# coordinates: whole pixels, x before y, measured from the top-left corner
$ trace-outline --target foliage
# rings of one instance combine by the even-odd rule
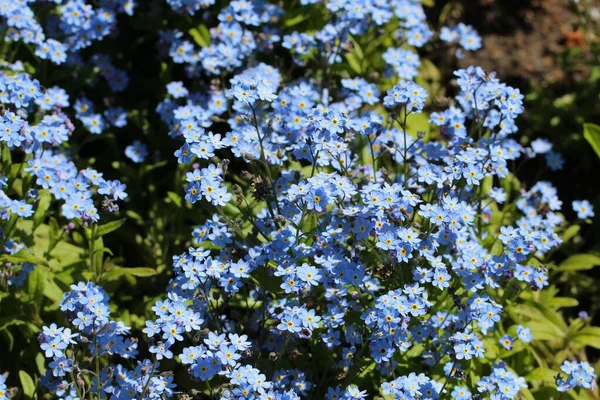
[[[547,140],[520,141],[518,118],[524,111],[523,94],[477,66],[455,71],[451,82],[432,61],[436,51],[451,49],[457,58],[482,46],[478,33],[468,25],[445,26],[435,33],[428,24],[426,7],[418,1],[223,1],[209,0],[95,1],[73,0],[0,2],[1,29],[0,114],[1,175],[0,360],[0,398],[102,398],[341,399],[600,398],[595,381],[599,366],[588,349],[600,349],[600,330],[585,311],[569,312],[580,304],[577,296],[595,286],[584,274],[600,264],[600,254],[577,252],[581,231],[595,217],[593,204],[581,198],[564,204],[551,181],[520,179],[521,165],[535,159],[551,171],[571,168]],[[600,141],[596,124],[586,124],[584,137],[597,152]]]

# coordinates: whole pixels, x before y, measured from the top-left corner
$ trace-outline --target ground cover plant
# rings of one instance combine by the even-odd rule
[[[592,309],[578,307],[580,290],[598,286],[587,272],[600,263],[593,247],[580,246],[595,215],[593,203],[583,197],[565,202],[551,179],[531,178],[531,171],[572,169],[543,132],[522,136],[519,117],[525,112],[524,93],[478,65],[448,69],[481,48],[483,40],[473,26],[443,17],[452,12],[452,2],[432,19],[434,2],[411,0],[295,0],[291,1],[133,0],[0,1],[0,133],[1,157],[0,374],[0,398],[123,399],[599,399],[597,379],[600,332]],[[600,149],[600,130],[588,124],[584,138],[591,149]]]

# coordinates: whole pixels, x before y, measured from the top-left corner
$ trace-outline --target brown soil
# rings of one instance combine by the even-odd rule
[[[562,53],[567,47],[577,41],[577,17],[570,9],[568,0],[455,0],[449,15],[450,20],[462,21],[475,27],[483,38],[483,48],[476,52],[467,54],[458,66],[479,65],[487,70],[496,71],[501,79],[520,84],[524,87],[551,84],[564,79],[563,73],[556,60],[556,55]]]

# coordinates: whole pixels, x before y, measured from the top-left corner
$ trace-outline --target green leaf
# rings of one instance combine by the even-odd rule
[[[23,168],[22,168],[24,164],[22,163],[15,163],[10,166],[10,171],[8,175],[9,182],[10,181],[16,181],[18,177],[19,178],[20,178],[19,174],[22,172]],[[22,195],[22,188],[20,188],[19,191]]]
[[[522,388],[519,392],[523,397],[524,400],[535,400],[534,396],[528,388]]]
[[[526,380],[530,382],[535,381],[541,381],[545,383],[554,384],[555,380],[555,376],[559,373],[558,372],[549,368],[542,367],[538,367],[533,370],[526,376]]]
[[[568,329],[560,314],[549,308],[536,302],[528,302],[528,304],[521,304],[518,306],[511,306],[506,308],[507,313],[517,322],[525,325],[530,328],[535,339],[554,341],[564,338]]]
[[[584,137],[592,147],[600,159],[600,126],[590,123],[584,123]]]
[[[600,256],[595,255],[591,254],[578,254],[568,258],[561,263],[557,268],[557,270],[564,271],[575,271],[588,270],[592,268],[597,265],[600,265]]]
[[[28,253],[26,249],[24,249],[13,255],[8,255],[8,254],[0,256],[0,260],[6,260],[18,263],[22,263],[24,262],[31,263],[39,265],[43,265],[46,266],[47,264],[43,259],[38,258],[33,255]]]
[[[426,58],[421,59],[421,63],[416,81],[419,85],[423,86],[427,91],[429,93],[443,93],[442,82],[441,84],[442,77],[441,72],[434,62]]]
[[[58,285],[55,281],[55,280],[51,278],[46,281],[46,284],[44,292],[44,296],[51,300],[56,304],[58,304],[63,298],[63,291]]]
[[[100,237],[105,235],[116,230],[122,226],[126,221],[126,218],[122,218],[122,219],[114,221],[109,222],[105,224],[98,226],[96,233],[97,236]]]
[[[482,187],[481,189],[483,194],[487,194],[490,193],[494,183],[493,176],[486,176],[481,183]]]
[[[230,299],[228,304],[233,308],[240,308],[248,310],[254,310],[260,308],[263,303],[262,301],[257,301],[252,298],[248,296],[235,295],[232,299]],[[255,278],[251,276],[252,279]]]
[[[503,250],[503,245],[501,241],[497,240],[495,240],[491,250],[490,253],[493,255],[499,256],[502,254]]]
[[[205,25],[201,24],[196,28],[189,29],[189,33],[197,44],[201,47],[206,47],[210,46],[211,42],[210,33]]]
[[[140,175],[142,176],[151,171],[157,168],[159,168],[164,166],[168,163],[167,162],[166,160],[162,161],[161,161],[155,164],[150,165],[146,165],[140,168]]]
[[[71,236],[73,240],[74,243],[79,246],[84,246],[85,241],[83,236],[80,232],[74,231]]]
[[[600,350],[600,327],[585,327],[572,336],[572,341],[584,346],[588,346],[593,347]]]
[[[26,322],[21,320],[15,319],[15,317],[13,316],[9,316],[1,318],[0,319],[0,331],[1,331],[13,325],[22,325],[26,324]]]
[[[52,249],[55,247],[61,236],[60,233],[60,228],[57,221],[55,217],[50,217],[48,226],[49,228],[48,232],[49,236],[48,246],[48,250]]]
[[[39,310],[41,303],[43,299],[43,295],[45,290],[48,270],[45,268],[40,266],[36,266],[30,274],[28,278],[28,293],[30,297],[30,301],[33,302],[35,307]]]
[[[169,191],[167,194],[168,198],[179,208],[181,208],[182,203],[181,196],[180,196],[176,193]]]
[[[581,228],[579,225],[573,225],[564,231],[562,238],[563,243],[566,243],[576,236],[579,232]]]
[[[19,376],[21,384],[25,397],[31,399],[35,395],[36,387],[33,380],[28,373],[23,370],[19,371]]]
[[[590,74],[588,78],[588,82],[590,83],[594,83],[600,80],[600,66],[596,65],[591,69]]]
[[[147,277],[157,275],[158,271],[154,269],[147,267],[142,267],[126,268],[117,266],[113,266],[111,269],[106,272],[103,276],[103,280],[109,281],[117,279],[122,276],[127,275],[139,277]]]
[[[571,307],[575,307],[579,305],[579,303],[577,299],[566,297],[557,297],[553,298],[547,303],[549,307],[557,309],[562,308]]]
[[[50,192],[47,190],[41,190],[39,193],[38,202],[36,210],[33,216],[33,231],[42,223],[45,216],[50,206],[52,198]]]
[[[102,236],[99,236],[95,242],[94,247],[94,251],[92,255],[93,259],[94,267],[96,276],[100,276],[102,272],[104,264],[103,262],[104,258],[104,250],[103,252],[104,246]]]
[[[144,223],[144,219],[137,213],[131,210],[127,210],[125,213],[128,217],[140,223]]]
[[[46,371],[45,362],[46,361],[43,354],[42,353],[38,353],[35,358],[35,361],[38,368],[40,375],[45,375]]]
[[[551,323],[555,325],[561,332],[561,337],[564,337],[568,328],[568,326],[563,317],[560,313],[552,309],[545,304],[539,303],[530,303],[542,312],[543,316]]]
[[[364,57],[364,53],[361,46],[356,40],[355,38],[350,35],[349,36],[350,40],[352,44],[353,49],[352,52],[356,54],[358,58],[358,59],[362,60]]]
[[[8,171],[9,173],[9,169],[12,163],[12,158],[10,150],[8,146],[4,143],[2,143],[2,150],[1,154],[3,171],[4,171],[6,176]]]
[[[417,113],[409,115],[407,119],[407,133],[414,137],[416,137],[418,131],[422,131],[426,133],[426,138],[429,138],[430,132],[431,132],[430,127],[429,118],[430,120],[429,114],[424,112],[425,113]]]
[[[362,69],[360,61],[358,57],[355,53],[351,52],[346,55],[346,57],[348,64],[354,72],[358,73],[358,74],[362,73]]]
[[[295,16],[292,18],[288,19],[283,22],[283,25],[288,28],[292,27],[306,20],[310,17],[310,14],[306,13],[299,13],[299,14]]]
[[[360,372],[357,377],[361,382],[369,377],[369,376],[375,369],[377,365],[375,362],[372,362]],[[371,377],[370,382],[373,378]]]
[[[530,328],[533,336],[537,340],[542,340],[553,341],[558,339],[563,335],[555,325],[542,322],[529,322],[526,327]]]

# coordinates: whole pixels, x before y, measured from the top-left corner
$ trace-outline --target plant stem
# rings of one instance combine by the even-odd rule
[[[373,144],[374,140],[372,141],[371,142],[370,136],[367,136],[368,141],[371,155],[372,159],[373,179],[375,183],[377,181],[376,174],[377,168],[376,163],[377,161],[374,153]]]
[[[449,382],[452,375],[454,369],[457,363],[457,361],[454,361],[450,370],[450,374],[447,378],[439,393],[440,397],[441,397],[445,388]]]
[[[143,400],[146,392],[150,383],[152,376],[156,367],[157,361],[158,361],[157,358],[155,358],[147,380],[144,386],[141,394],[140,400]]]
[[[101,394],[100,387],[101,389],[100,376],[100,365],[98,353],[97,341],[98,327],[96,327],[96,320],[94,320],[94,325],[96,329],[95,333],[94,334],[94,352],[96,376],[96,381],[97,399],[101,399],[100,392]]]
[[[91,232],[89,249],[90,257],[90,266],[94,279],[94,280],[97,284],[97,279],[98,279],[95,262],[95,246],[97,231],[97,226],[95,223],[92,227]]]
[[[268,163],[265,154],[263,141],[266,135],[265,136],[261,136],[260,130],[258,125],[258,121],[255,108],[251,107],[253,115],[253,123],[257,133],[259,139],[259,143],[261,152],[261,160],[265,167],[269,181],[270,191],[270,197],[272,197],[275,202],[276,207],[279,215],[281,213],[280,207],[274,189],[274,180]],[[275,218],[274,213],[268,199],[267,200],[267,205],[272,215],[275,224],[279,229],[279,225]]]

